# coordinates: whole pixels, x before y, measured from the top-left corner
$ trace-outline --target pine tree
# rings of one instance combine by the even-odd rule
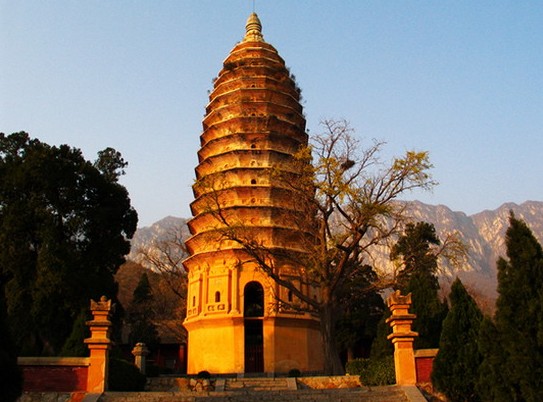
[[[439,345],[439,352],[434,362],[432,374],[432,384],[452,401],[476,401],[480,400],[476,390],[478,368],[482,359],[478,349],[478,339],[481,322],[483,317],[481,312],[473,299],[468,293],[459,279],[456,279],[452,286],[450,296],[451,308],[443,322],[443,328]]]
[[[498,296],[495,320],[497,335],[495,342],[499,342],[499,347],[490,350],[498,351],[504,356],[496,356],[496,353],[488,353],[485,357],[485,365],[500,363],[499,369],[503,374],[502,379],[497,379],[492,385],[495,399],[515,401],[543,401],[543,250],[526,223],[518,219],[511,212],[510,225],[506,233],[507,260],[501,257],[498,261]]]

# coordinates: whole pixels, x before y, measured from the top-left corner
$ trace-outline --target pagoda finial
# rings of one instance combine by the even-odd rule
[[[263,37],[261,32],[262,26],[257,14],[254,11],[247,20],[246,25],[246,32],[245,36],[243,40],[246,41],[263,41]]]

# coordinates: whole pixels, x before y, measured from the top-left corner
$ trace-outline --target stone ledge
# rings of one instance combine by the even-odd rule
[[[90,358],[86,357],[18,357],[17,362],[18,366],[90,366]]]
[[[326,377],[325,376],[321,377],[298,377],[297,379],[298,387],[302,389],[304,388],[317,389],[328,389],[351,388],[357,388],[361,387],[359,376],[330,376]]]
[[[415,358],[421,357],[436,357],[439,350],[440,349],[417,349],[419,350],[415,350]]]

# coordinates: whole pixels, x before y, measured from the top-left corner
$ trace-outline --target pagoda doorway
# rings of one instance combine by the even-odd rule
[[[245,373],[260,373],[264,372],[263,329],[264,303],[264,290],[262,286],[259,282],[253,281],[247,284],[244,289],[244,333],[245,347],[244,351],[245,355]]]

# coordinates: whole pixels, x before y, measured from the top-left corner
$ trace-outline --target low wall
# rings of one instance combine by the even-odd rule
[[[18,357],[18,364],[23,374],[23,391],[28,392],[64,392],[85,391],[87,387],[88,368],[90,363],[90,358],[58,357]]]
[[[357,388],[361,386],[359,376],[332,376],[328,377],[296,377],[298,388],[303,389],[326,389],[349,388]]]
[[[417,383],[431,383],[431,375],[433,367],[433,362],[439,350],[440,349],[421,349],[415,351],[415,362]]]

